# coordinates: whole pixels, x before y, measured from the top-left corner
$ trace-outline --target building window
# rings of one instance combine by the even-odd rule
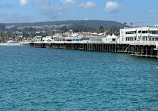
[[[151,34],[158,34],[158,31],[150,31]]]
[[[126,41],[135,41],[136,39],[137,38],[131,37],[126,37]]]
[[[125,33],[127,34],[136,34],[136,31],[129,31],[127,32]]]
[[[142,31],[143,35],[145,33],[148,33],[148,31]]]

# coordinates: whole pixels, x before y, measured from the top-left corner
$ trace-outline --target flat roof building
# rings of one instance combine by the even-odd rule
[[[122,42],[129,41],[158,41],[158,27],[154,26],[156,27],[140,27],[128,28],[120,29],[120,41],[124,41]]]

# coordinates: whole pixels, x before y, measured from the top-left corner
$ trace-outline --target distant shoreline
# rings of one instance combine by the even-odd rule
[[[24,44],[18,43],[0,43],[0,46],[17,46],[22,45]]]

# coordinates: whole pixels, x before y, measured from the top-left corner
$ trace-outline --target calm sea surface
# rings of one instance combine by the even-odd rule
[[[45,49],[36,48],[23,46],[0,46],[0,111],[6,111],[10,110],[15,111],[57,111],[107,111],[158,111],[158,67],[158,59],[144,58],[131,56],[128,54],[111,53],[97,52],[81,51],[67,50]]]

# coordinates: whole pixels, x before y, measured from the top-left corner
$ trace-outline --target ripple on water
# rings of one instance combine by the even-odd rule
[[[9,110],[48,110],[53,111],[60,110],[64,111],[73,110],[86,110],[90,111],[101,110],[101,111],[106,110],[126,111],[127,110],[157,110],[158,96],[158,70],[156,69],[158,61],[157,59],[141,58],[131,56],[127,54],[110,53],[92,52],[83,51],[63,50],[45,49],[41,49],[23,46],[14,46],[8,47],[4,46],[0,48],[0,59],[1,63],[0,72],[0,85],[1,83],[0,92],[0,110],[4,111]]]

